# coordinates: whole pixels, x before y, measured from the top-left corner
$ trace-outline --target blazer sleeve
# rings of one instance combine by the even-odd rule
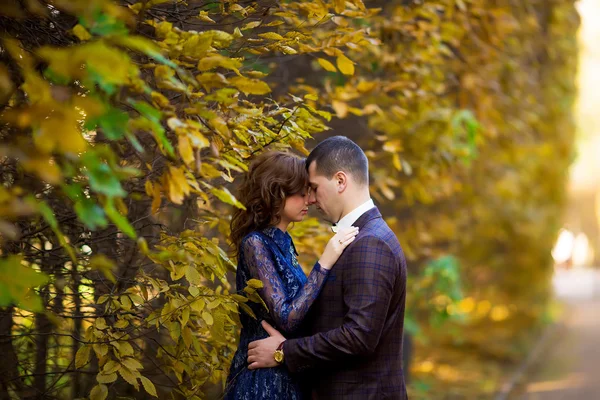
[[[378,345],[385,323],[391,301],[396,280],[399,276],[398,262],[391,249],[382,239],[372,236],[366,236],[357,241],[354,246],[348,248],[349,253],[343,271],[343,300],[348,310],[340,327],[329,331],[318,333],[312,336],[286,340],[283,345],[285,363],[290,371],[295,372],[323,365],[324,363],[340,361],[351,356],[372,354]]]
[[[323,268],[317,262],[308,277],[307,281],[294,297],[290,296],[274,265],[274,261],[272,253],[260,237],[252,235],[245,240],[242,245],[242,249],[248,268],[251,277],[258,279],[263,282],[263,286],[258,292],[268,307],[270,315],[273,319],[277,328],[289,332],[294,330],[300,324],[319,293],[330,271]]]

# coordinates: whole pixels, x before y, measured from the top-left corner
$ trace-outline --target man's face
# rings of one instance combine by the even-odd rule
[[[318,174],[316,169],[317,169],[316,163],[314,160],[308,167],[310,189],[309,200],[309,205],[315,205],[317,209],[323,216],[325,220],[336,224],[339,220],[341,215],[342,209],[341,199],[338,192],[335,180]]]

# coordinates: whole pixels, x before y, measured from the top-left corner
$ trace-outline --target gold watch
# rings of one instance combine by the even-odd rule
[[[283,344],[285,342],[281,342],[275,352],[273,356],[275,361],[279,364],[283,363],[284,359]]]

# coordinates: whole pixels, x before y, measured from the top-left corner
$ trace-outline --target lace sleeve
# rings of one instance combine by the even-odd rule
[[[242,245],[242,250],[251,276],[263,282],[263,288],[258,291],[269,308],[270,314],[278,329],[290,332],[294,330],[301,322],[319,293],[330,271],[323,268],[317,262],[308,277],[307,281],[294,298],[287,297],[284,284],[275,268],[272,253],[260,237],[254,235],[247,238]]]

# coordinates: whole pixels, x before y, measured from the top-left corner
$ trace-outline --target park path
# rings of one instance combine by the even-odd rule
[[[565,303],[567,307],[563,324],[559,327],[545,346],[540,357],[531,367],[524,382],[520,384],[509,398],[515,400],[600,400],[600,272],[589,269],[577,269],[568,271],[558,271],[554,279],[555,292]]]

